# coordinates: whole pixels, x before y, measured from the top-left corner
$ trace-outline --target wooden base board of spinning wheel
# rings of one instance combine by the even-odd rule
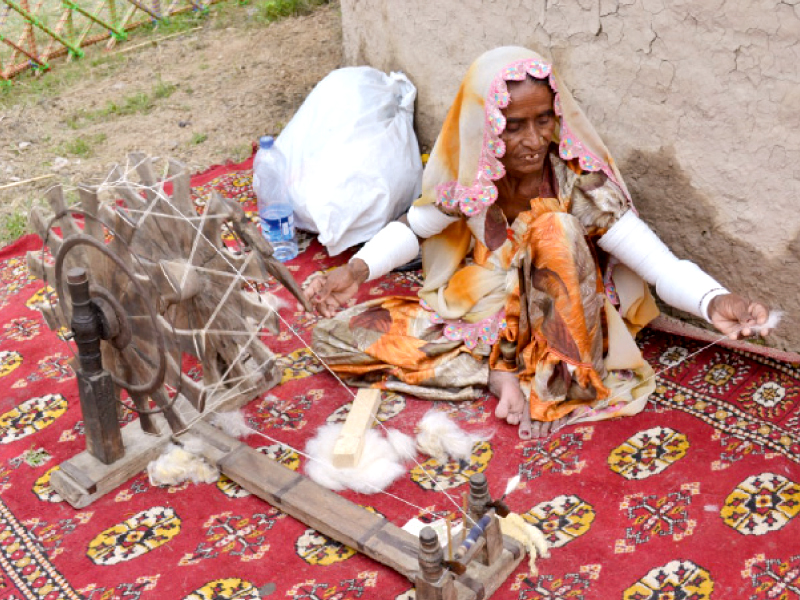
[[[156,436],[143,431],[137,419],[121,428],[125,456],[111,464],[105,464],[85,450],[64,462],[51,475],[50,483],[54,490],[72,506],[78,509],[88,506],[98,498],[113,490],[147,468],[148,463],[160,456],[164,449],[172,440],[173,434],[162,415],[156,414],[151,416],[160,433]],[[212,395],[206,402],[220,412],[236,410],[273,386],[264,384],[263,389],[253,389],[246,393],[234,394],[225,399],[225,392],[220,392],[221,400],[217,402]],[[174,407],[185,423],[192,422],[201,416],[184,396],[178,396]],[[209,414],[202,418],[211,418]]]

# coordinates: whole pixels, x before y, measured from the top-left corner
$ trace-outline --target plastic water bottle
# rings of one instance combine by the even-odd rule
[[[293,258],[299,253],[295,233],[293,210],[285,180],[286,174],[286,159],[274,144],[275,140],[272,136],[262,136],[259,141],[260,147],[255,156],[253,167],[253,188],[256,195],[262,233],[274,248],[274,257],[283,262]]]

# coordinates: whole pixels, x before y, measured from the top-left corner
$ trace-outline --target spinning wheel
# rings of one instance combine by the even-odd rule
[[[55,288],[59,303],[42,306],[42,311],[51,330],[70,326],[73,310],[70,294],[65,293],[66,274],[79,267],[88,274],[90,300],[102,323],[102,361],[113,382],[116,399],[126,389],[139,415],[143,431],[158,432],[150,414],[162,411],[173,432],[185,425],[173,406],[178,395],[185,397],[198,412],[203,413],[210,397],[251,398],[274,386],[280,380],[273,353],[258,337],[262,327],[277,332],[278,316],[268,300],[255,291],[254,283],[264,282],[271,274],[305,304],[301,290],[284,266],[272,257],[272,249],[237,204],[214,194],[202,214],[198,214],[191,200],[188,173],[181,164],[170,160],[165,180],[157,180],[151,160],[141,153],[129,156],[142,184],[133,185],[119,168],[111,174],[108,187],[114,200],[101,202],[98,188],[80,187],[81,210],[67,208],[61,187],[54,187],[47,196],[54,215],[49,218],[37,207],[31,212],[31,222],[51,253],[51,260],[45,260],[42,253],[28,253],[30,271]],[[195,357],[203,369],[202,385],[181,370],[184,352]],[[236,248],[230,249],[222,239],[226,229]]]
[[[274,355],[258,336],[264,327],[277,331],[278,313],[253,285],[273,276],[305,304],[302,291],[282,264],[272,258],[272,249],[236,203],[213,194],[203,213],[198,215],[191,200],[188,173],[178,162],[170,161],[164,180],[157,181],[151,159],[138,153],[130,156],[142,185],[133,185],[120,170],[112,174],[113,182],[98,188],[80,188],[81,209],[67,208],[61,187],[54,187],[48,195],[52,218],[35,208],[30,220],[51,253],[28,253],[30,272],[54,286],[58,301],[40,307],[51,329],[70,327],[79,350],[78,381],[88,449],[61,464],[49,480],[54,489],[75,508],[83,508],[141,470],[172,440],[180,442],[188,430],[202,442],[202,457],[246,490],[340,542],[357,549],[413,580],[421,600],[476,600],[490,596],[523,558],[518,543],[503,539],[493,512],[485,516],[484,486],[474,485],[469,502],[483,529],[475,532],[474,548],[454,570],[447,570],[436,534],[427,529],[419,539],[393,524],[322,487],[203,421],[208,412],[242,405],[280,381]],[[124,388],[141,418],[120,430],[114,408]],[[182,370],[185,354],[193,356],[203,368],[202,385]],[[172,432],[160,433],[155,412],[162,412]],[[112,191],[111,201],[101,202],[98,193]],[[234,245],[231,249],[222,238],[226,228]]]

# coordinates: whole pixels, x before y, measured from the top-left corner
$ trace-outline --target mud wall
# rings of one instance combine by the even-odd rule
[[[617,159],[640,213],[678,255],[696,261],[730,289],[781,308],[788,314],[770,345],[800,351],[800,41],[800,0],[438,0],[341,0],[345,59],[348,64],[368,64],[387,71],[404,70],[418,87],[417,126],[421,145],[430,148],[462,76],[473,59],[489,48],[510,44],[531,47],[552,60]]]

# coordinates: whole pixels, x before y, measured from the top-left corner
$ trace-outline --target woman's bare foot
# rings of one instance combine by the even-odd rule
[[[533,421],[530,416],[529,406],[520,387],[518,377],[512,372],[490,370],[488,385],[490,392],[498,397],[499,401],[495,411],[495,416],[505,420],[510,424],[519,426],[519,437],[524,440],[545,437],[557,431],[569,423],[570,415],[551,422]]]
[[[489,376],[488,384],[490,392],[496,396],[499,400],[498,404],[495,411],[495,416],[501,419],[504,419],[511,424],[518,424],[525,404],[525,400],[517,377],[515,373],[511,372],[495,370],[491,370]]]
[[[530,414],[529,404],[525,400],[518,431],[519,438],[526,441],[531,439],[532,435],[532,422]]]
[[[530,436],[534,438],[545,437],[557,431],[567,424],[568,424],[569,417],[563,417],[554,421],[533,421],[531,429]]]
[[[499,400],[495,413],[496,417],[504,419],[510,424],[519,426],[519,435],[521,439],[531,439],[531,421],[527,403],[520,387],[518,378],[515,373],[511,372],[491,370],[489,376],[489,389]]]
[[[555,433],[565,426],[574,422],[583,414],[590,411],[589,406],[578,406],[571,413],[563,417],[550,422],[544,422],[534,421],[532,428],[532,437],[545,437]]]

